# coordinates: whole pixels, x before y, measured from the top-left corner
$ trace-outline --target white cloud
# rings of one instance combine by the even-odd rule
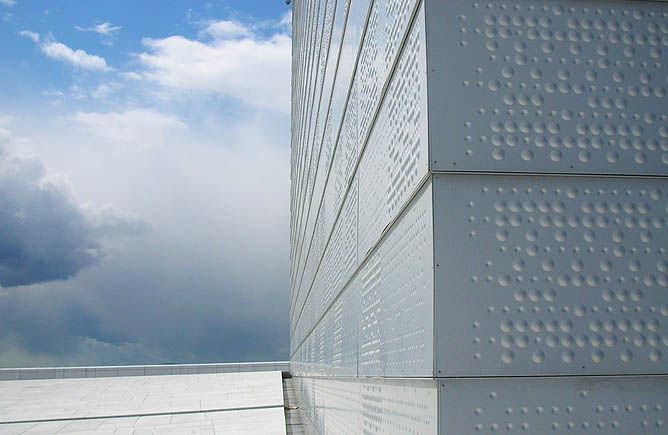
[[[11,136],[11,132],[8,130],[4,128],[0,128],[0,156],[2,156],[4,151],[4,146],[8,143],[9,143]]]
[[[63,91],[58,89],[51,89],[49,90],[43,91],[42,95],[49,97],[54,97],[61,98],[65,96]]]
[[[160,39],[145,38],[143,42],[148,51],[139,54],[139,59],[144,68],[143,77],[175,91],[190,92],[194,91],[206,94],[233,98],[251,107],[276,110],[285,113],[289,112],[290,88],[291,42],[288,35],[278,32],[266,38],[255,36],[250,27],[228,21],[209,24],[205,31],[214,38],[207,42],[189,39],[179,35]]]
[[[136,72],[132,71],[127,71],[129,72],[124,72],[120,73],[120,76],[128,80],[137,80],[141,79],[141,75]]]
[[[78,112],[72,117],[73,121],[86,131],[96,136],[113,142],[119,145],[140,145],[147,146],[164,144],[174,134],[186,129],[186,125],[174,116],[164,114],[148,109],[131,109],[121,112],[102,113],[88,112]]]
[[[86,53],[85,51],[79,49],[75,50],[62,43],[53,41],[43,43],[40,47],[41,51],[48,57],[62,62],[69,63],[74,66],[82,69],[104,71],[110,70],[104,58]]]
[[[114,26],[108,22],[104,22],[104,23],[89,27],[83,28],[85,27],[75,26],[76,30],[87,32],[94,32],[103,35],[112,35],[119,31],[123,26]]]
[[[91,228],[100,236],[104,237],[133,234],[139,234],[148,229],[149,225],[137,214],[120,209],[116,205],[109,203],[101,205],[97,205],[91,202],[88,202],[82,205],[82,209],[85,213],[86,219]]]
[[[15,5],[16,3],[16,1],[14,0],[0,0],[0,4],[3,4],[10,7]]]
[[[91,91],[91,96],[96,99],[100,100],[104,100],[108,98],[115,90],[118,86],[119,83],[111,82],[109,83],[103,83],[99,84],[96,88]]]
[[[35,44],[39,44],[40,49],[44,55],[52,59],[67,63],[79,68],[89,70],[108,71],[112,68],[108,67],[105,59],[99,56],[88,54],[83,50],[77,49],[75,50],[62,43],[55,41],[50,36],[40,44],[41,39],[39,34],[28,30],[23,30],[19,35],[30,38]]]
[[[248,28],[239,23],[232,21],[220,21],[209,24],[204,31],[214,38],[221,39],[232,39],[242,37],[250,37],[252,34]]]
[[[30,38],[34,43],[38,43],[40,38],[39,34],[36,33],[28,30],[25,30],[20,32],[20,35],[26,37]]]
[[[78,84],[74,83],[76,84],[71,85],[70,90],[70,97],[76,100],[81,100],[86,98],[86,94],[85,93]]]
[[[113,45],[115,39],[122,26],[115,26],[108,22],[104,22],[104,23],[89,27],[85,27],[75,26],[74,29],[85,32],[93,32],[98,34],[102,36],[103,40],[102,39],[103,44],[108,45]]]
[[[46,97],[49,98],[49,104],[53,106],[57,106],[62,104],[65,97],[65,94],[61,89],[53,89],[46,90],[41,93]]]
[[[16,119],[14,116],[8,114],[4,114],[0,112],[0,127],[9,125],[10,123]],[[0,146],[2,143],[2,134],[0,131]],[[1,127],[0,130],[2,130]]]
[[[279,24],[288,28],[291,28],[292,24],[292,12],[291,10],[287,12],[282,16]]]

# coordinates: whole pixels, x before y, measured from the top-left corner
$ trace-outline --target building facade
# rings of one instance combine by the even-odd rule
[[[539,433],[666,433],[668,425],[668,111],[668,3],[660,1],[614,0],[295,0],[293,10],[290,362],[303,410],[319,433],[396,433],[457,435],[493,431]]]

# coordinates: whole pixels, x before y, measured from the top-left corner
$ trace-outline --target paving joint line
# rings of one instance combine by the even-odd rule
[[[183,411],[163,412],[149,413],[95,416],[69,417],[46,419],[30,420],[0,421],[0,425],[35,423],[78,421],[102,419],[119,418],[144,417],[175,415],[194,414],[210,412],[242,411],[247,410],[269,409],[278,408],[284,408],[283,404],[271,405],[247,407],[225,408],[199,410]]]

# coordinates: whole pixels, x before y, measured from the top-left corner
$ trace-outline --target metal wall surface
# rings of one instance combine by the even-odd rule
[[[345,21],[343,40],[340,51],[334,56],[336,69],[331,95],[330,104],[320,106],[319,111],[327,114],[324,136],[318,138],[318,145],[322,147],[319,159],[316,181],[317,185],[308,199],[310,206],[306,212],[307,226],[304,230],[304,238],[294,243],[293,248],[299,251],[299,263],[295,267],[291,281],[292,288],[291,325],[293,329],[296,325],[297,317],[301,311],[318,269],[343,200],[343,195],[350,182],[350,178],[344,178],[345,187],[340,181],[342,164],[348,166],[357,159],[357,136],[351,138],[350,129],[356,133],[356,104],[344,103],[349,99],[354,101],[351,79],[355,66],[361,38],[361,32],[369,7],[369,0],[342,1],[337,2],[337,21]],[[353,121],[355,128],[345,128]],[[344,112],[346,120],[342,127]]]
[[[560,173],[668,175],[668,83],[666,79],[668,48],[668,4],[664,2],[632,1],[558,0],[477,1],[465,0],[433,1],[426,1],[430,113],[435,114],[430,123],[431,166],[433,170]]]
[[[668,338],[668,226],[668,131],[667,92],[668,6],[665,2],[540,0],[446,1],[426,0],[426,10],[430,170],[433,174],[434,208],[435,368],[439,383],[439,434],[458,434],[517,430],[532,433],[664,433]]]
[[[514,432],[538,434],[557,433],[587,434],[592,432],[602,434],[665,434],[668,421],[668,376],[648,377],[578,377],[556,378],[523,378],[440,380],[439,388],[440,435],[461,435],[500,432]]]
[[[300,400],[318,433],[422,433],[463,434],[481,431],[660,433],[665,418],[668,366],[668,115],[668,2],[631,0],[295,0],[294,22],[293,113],[291,229],[290,371],[298,377]]]
[[[315,326],[312,331],[298,329],[293,336],[306,340],[302,343],[296,344],[298,351],[292,359],[291,373],[300,376],[350,376],[433,377],[433,281],[432,186],[428,181],[362,265],[357,273],[340,294],[320,295],[314,301],[330,301],[321,304],[327,310],[321,320],[318,314],[313,315],[309,303],[302,319],[309,318]]]
[[[323,189],[314,189],[310,209],[319,211],[307,213],[305,238],[295,238],[297,258],[292,258],[294,276],[291,281],[291,360],[297,364],[312,364],[321,357],[327,360],[327,350],[317,354],[312,347],[307,351],[298,351],[302,343],[320,342],[319,338],[308,336],[323,328],[326,321],[325,314],[352,274],[360,269],[362,260],[379,242],[381,237],[415,195],[428,174],[424,12],[417,1],[376,2],[371,6],[366,27],[360,24],[360,17],[349,15],[367,10],[370,3],[358,0],[351,3],[343,37],[344,47],[342,53],[349,52],[344,63],[337,64],[343,75],[336,75],[335,92],[346,90],[345,79],[351,80],[346,105],[338,105],[343,114],[330,111],[330,117],[340,120],[340,131],[331,153],[326,147],[320,157],[332,162]],[[361,43],[354,75],[349,74],[354,42]],[[380,178],[387,179],[387,189],[367,189],[377,185]],[[424,367],[415,367],[405,373],[426,373]],[[325,130],[324,145],[334,135]],[[294,355],[302,355],[308,361],[296,361]],[[332,95],[332,101],[341,101],[341,95]],[[369,25],[372,21],[374,30],[370,34]],[[409,130],[402,129],[402,125],[411,125]],[[433,373],[431,362],[427,373]],[[433,360],[421,356],[420,361]],[[319,171],[315,184],[322,177]],[[378,85],[378,92],[372,91]]]
[[[321,378],[306,378],[296,377],[295,382],[304,412],[312,421],[316,430],[321,434],[345,435],[350,434],[435,434],[437,430],[437,398],[438,392],[435,380],[392,380],[388,379],[366,380],[355,378],[325,379]]]
[[[400,219],[385,236],[376,250],[372,252],[358,274],[361,305],[359,329],[359,376],[433,376],[433,261],[432,208],[432,186],[428,183]]]
[[[668,374],[668,255],[668,179],[471,175],[434,175],[434,235],[437,348],[436,357],[439,376],[485,376],[551,374]]]
[[[428,172],[426,77],[424,46],[424,17],[421,10],[408,34],[406,42],[369,137],[359,167],[360,203],[365,206],[360,207],[358,257],[363,258],[377,241],[383,231],[414,193],[415,188]],[[361,112],[360,125],[364,122]],[[364,132],[364,127],[360,126],[360,131]],[[364,99],[361,91],[360,100]]]

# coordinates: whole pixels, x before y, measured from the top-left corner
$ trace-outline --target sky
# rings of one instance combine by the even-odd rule
[[[84,2],[72,1],[0,0],[0,367],[62,366],[286,360],[288,356],[289,254],[290,7],[282,0],[142,1]]]

